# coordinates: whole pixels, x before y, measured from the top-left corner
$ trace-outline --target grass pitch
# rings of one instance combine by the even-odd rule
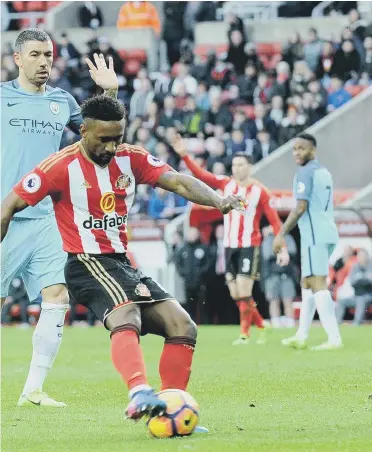
[[[256,452],[313,452],[355,452],[372,450],[372,354],[372,328],[367,326],[359,328],[343,327],[345,349],[329,352],[294,351],[280,346],[280,339],[293,332],[276,330],[272,333],[266,346],[252,344],[234,348],[231,343],[238,333],[238,327],[201,327],[189,391],[201,406],[201,424],[211,429],[209,435],[194,435],[188,438],[157,440],[149,437],[143,422],[136,424],[123,420],[123,410],[127,403],[126,390],[110,361],[109,336],[103,328],[86,329],[66,327],[61,349],[44,389],[52,396],[67,403],[67,409],[15,408],[27,373],[31,352],[32,330],[2,329],[2,452],[73,452],[78,451],[107,452],[233,452],[237,451]],[[142,341],[151,383],[158,387],[157,365],[163,343],[159,338],[145,337]],[[311,343],[316,344],[325,339],[321,329],[314,327]]]

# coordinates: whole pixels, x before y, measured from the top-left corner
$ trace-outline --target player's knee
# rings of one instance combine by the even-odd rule
[[[179,315],[175,316],[167,321],[167,329],[166,327],[168,337],[176,337],[181,336],[190,338],[196,340],[197,336],[197,327],[195,323],[190,316],[186,311],[182,310]]]
[[[43,303],[48,303],[61,305],[65,305],[69,304],[69,294],[67,289],[65,285],[59,284],[58,285],[52,286],[49,287],[42,290],[42,295]]]
[[[106,326],[111,332],[119,330],[129,329],[131,328],[127,328],[129,324],[133,330],[140,332],[141,330],[141,314],[139,306],[135,304],[131,304],[124,307],[120,309],[112,311],[109,315],[106,320]]]

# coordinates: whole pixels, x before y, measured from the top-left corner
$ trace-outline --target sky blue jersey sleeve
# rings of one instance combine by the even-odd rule
[[[296,200],[304,200],[309,201],[313,188],[313,181],[314,169],[311,167],[305,167],[300,168],[297,172],[296,177],[296,186],[294,187]]]
[[[74,97],[69,93],[65,91],[64,90],[64,95],[66,96],[70,110],[70,119],[67,125],[68,128],[76,134],[80,134],[79,128],[83,121],[80,107]]]

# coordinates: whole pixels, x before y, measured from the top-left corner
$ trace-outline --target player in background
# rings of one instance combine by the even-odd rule
[[[197,333],[196,326],[182,306],[159,284],[132,267],[126,255],[127,241],[127,219],[134,197],[136,184],[149,184],[175,193],[193,202],[217,208],[224,214],[233,209],[245,210],[245,197],[237,195],[221,196],[194,177],[180,174],[139,147],[121,144],[125,128],[125,111],[121,103],[106,96],[98,96],[85,101],[82,107],[83,124],[81,128],[81,141],[46,159],[22,179],[4,200],[1,207],[1,240],[5,236],[10,220],[17,211],[21,211],[29,205],[35,205],[49,195],[52,197],[58,227],[62,237],[64,250],[69,254],[65,269],[67,286],[74,300],[90,308],[111,333],[111,350],[113,363],[128,387],[131,400],[126,411],[128,417],[136,420],[145,414],[155,415],[164,411],[166,407],[164,402],[158,399],[148,382],[141,348],[139,344],[139,335],[149,333],[164,336],[165,342],[159,366],[162,389],[174,388],[185,390],[188,383]]]
[[[233,345],[240,345],[249,343],[249,332],[252,322],[261,330],[258,344],[266,343],[265,323],[257,309],[252,294],[254,282],[259,279],[259,270],[260,248],[262,241],[260,222],[263,214],[266,216],[273,228],[275,234],[279,234],[281,223],[278,214],[270,205],[270,194],[267,188],[251,177],[252,162],[248,155],[241,153],[235,154],[232,163],[232,177],[224,176],[217,176],[203,169],[188,155],[181,138],[177,137],[173,147],[175,151],[184,161],[194,175],[214,189],[219,190],[226,196],[233,194],[238,194],[246,197],[248,201],[248,207],[244,212],[233,211],[224,217],[224,239],[226,266],[226,279],[230,294],[239,309],[241,334],[239,338],[233,342]],[[281,261],[288,262],[289,258],[284,246],[283,250],[279,257]]]
[[[68,92],[47,85],[53,61],[53,49],[52,42],[48,34],[38,29],[26,29],[19,34],[15,43],[14,59],[19,69],[19,75],[17,79],[1,84],[1,187],[2,197],[6,196],[19,179],[50,154],[58,151],[65,125],[77,134],[82,121],[80,108],[75,100]],[[2,246],[1,261],[1,289],[2,305],[8,293],[9,284],[16,275],[20,275],[24,281],[30,301],[33,301],[41,291],[42,301],[40,317],[33,335],[33,352],[28,376],[18,406],[28,405],[64,407],[65,403],[55,401],[42,391],[44,382],[57,354],[62,338],[65,314],[69,305],[68,293],[65,286],[64,269],[66,258],[57,229],[51,201],[47,198],[36,206],[28,208],[16,215],[11,223],[8,235]],[[106,94],[116,97],[117,91],[117,79],[111,58],[107,69],[103,56],[94,55],[96,65],[87,59],[91,75],[96,84],[104,89]]]
[[[287,339],[283,339],[282,344],[296,348],[305,348],[314,314],[317,308],[321,323],[327,334],[328,341],[312,349],[315,350],[330,350],[342,347],[342,342],[336,318],[334,304],[327,285],[327,278],[329,270],[329,258],[333,251],[338,240],[338,231],[334,220],[333,181],[331,174],[316,158],[316,139],[312,135],[305,133],[300,133],[294,141],[293,154],[296,162],[299,167],[294,178],[293,189],[297,204],[288,217],[279,234],[275,239],[273,245],[274,252],[278,253],[283,245],[285,237],[297,223],[300,229],[301,241],[302,301],[299,325],[296,335]]]

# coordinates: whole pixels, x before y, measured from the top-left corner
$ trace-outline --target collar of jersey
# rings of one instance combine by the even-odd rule
[[[95,166],[100,169],[103,170],[107,168],[111,162],[103,167],[95,163],[88,155],[83,145],[81,140],[80,139],[79,144],[80,151],[84,158],[87,160]]]
[[[45,91],[42,93],[35,93],[24,90],[20,85],[17,78],[12,81],[13,86],[19,91],[24,94],[32,96],[46,96],[50,93],[46,84]]]

